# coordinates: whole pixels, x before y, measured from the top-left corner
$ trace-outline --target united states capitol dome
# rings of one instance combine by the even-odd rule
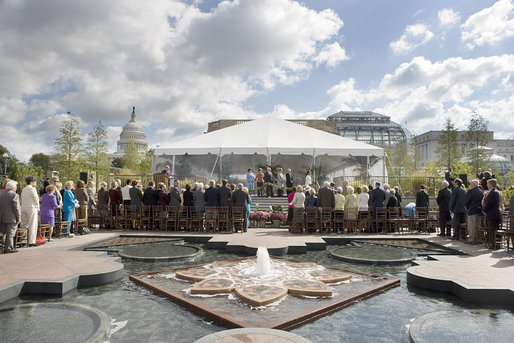
[[[146,140],[146,135],[141,124],[136,121],[135,107],[133,107],[133,111],[131,115],[131,120],[124,126],[122,131],[120,135],[120,139],[117,141],[117,150],[115,155],[122,156],[131,140],[133,140],[137,148],[138,152],[142,154],[146,151],[148,144]]]
[[[388,147],[394,145],[399,142],[406,142],[411,136],[410,132],[401,125],[390,120],[389,116],[369,111],[341,111],[329,116],[326,120],[329,122],[334,122],[341,136],[373,145],[383,147]]]

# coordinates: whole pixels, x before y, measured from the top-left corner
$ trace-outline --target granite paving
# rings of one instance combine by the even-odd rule
[[[462,255],[429,255],[429,260],[416,260],[416,265],[409,268],[407,272],[407,281],[410,285],[427,289],[453,293],[466,300],[473,301],[481,297],[494,302],[498,300],[514,303],[514,254],[505,250],[492,251],[480,245],[465,244],[461,241],[451,241],[432,234],[375,235],[341,234],[292,234],[283,228],[251,228],[245,233],[180,232],[140,231],[99,231],[94,229],[92,234],[70,238],[62,238],[38,247],[28,248],[20,248],[18,253],[0,255],[0,303],[24,293],[63,294],[74,288],[100,285],[122,277],[123,273],[123,265],[118,257],[109,256],[105,252],[93,251],[84,251],[85,247],[90,246],[125,235],[157,237],[182,237],[189,241],[206,243],[208,248],[245,251],[250,255],[260,246],[267,247],[271,254],[282,255],[288,253],[303,253],[307,250],[324,250],[328,242],[334,242],[352,239],[422,239],[458,252]]]

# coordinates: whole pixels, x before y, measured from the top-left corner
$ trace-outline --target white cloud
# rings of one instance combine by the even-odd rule
[[[464,129],[470,112],[475,110],[487,117],[494,117],[490,127],[501,134],[514,131],[514,121],[504,121],[511,116],[514,97],[511,92],[504,92],[493,98],[488,91],[491,84],[501,84],[507,91],[511,85],[510,78],[514,70],[514,55],[504,55],[470,59],[454,58],[433,62],[422,57],[415,57],[409,62],[401,64],[393,73],[384,75],[378,86],[365,89],[358,88],[354,79],[344,80],[327,91],[331,101],[325,113],[334,113],[342,109],[361,110],[372,110],[389,115],[397,122],[408,125],[411,130],[418,133],[431,129],[440,128],[445,118],[450,117]]]
[[[161,126],[158,137],[171,133],[174,138],[183,138],[204,128],[207,122],[222,118],[257,114],[244,110],[244,102],[254,95],[269,92],[279,85],[287,85],[306,79],[315,68],[323,64],[332,67],[347,58],[343,47],[335,42],[344,21],[332,10],[315,11],[296,1],[286,0],[254,0],[222,1],[208,13],[201,12],[196,3],[188,4],[175,0],[154,0],[142,6],[139,0],[94,0],[79,2],[64,0],[30,1],[0,1],[0,116],[22,137],[27,120],[44,120],[58,113],[69,111],[87,125],[103,120],[106,124],[127,122],[130,108],[134,105],[138,108],[138,120],[150,126]],[[14,139],[8,148],[19,155],[27,154],[26,145]],[[35,129],[30,141],[46,143],[46,134]],[[117,133],[112,127],[109,131],[110,148],[114,147]]]
[[[498,43],[506,38],[514,36],[514,2],[511,0],[498,0],[493,6],[484,9],[470,16],[461,27],[462,33],[461,38],[468,48],[473,49],[477,46],[488,45]]]
[[[441,26],[452,26],[460,22],[460,15],[458,11],[454,11],[453,9],[443,9],[438,12],[438,18]]]
[[[337,42],[333,42],[335,43],[325,45],[318,55],[313,59],[318,65],[324,63],[329,67],[334,67],[340,62],[349,59],[344,48],[342,48]]]
[[[423,45],[429,42],[433,38],[434,34],[430,31],[426,25],[419,23],[418,24],[408,25],[400,39],[390,43],[390,47],[395,54],[399,55],[406,54],[412,51],[418,47]]]

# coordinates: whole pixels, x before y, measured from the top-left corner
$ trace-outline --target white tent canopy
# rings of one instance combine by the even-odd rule
[[[288,155],[299,155],[303,154],[314,156],[326,155],[333,156],[369,156],[384,157],[384,149],[305,126],[277,118],[265,117],[260,119],[243,123],[177,142],[167,148],[158,148],[154,150],[154,155],[194,155],[213,154],[221,156],[228,154],[260,154],[268,156],[277,154]]]

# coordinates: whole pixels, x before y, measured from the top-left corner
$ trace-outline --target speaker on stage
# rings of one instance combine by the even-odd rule
[[[88,173],[86,172],[80,172],[80,178],[79,176],[80,180],[82,180],[86,185],[87,183],[88,177]]]
[[[468,181],[468,177],[467,174],[459,174],[459,177],[462,181],[465,186],[465,187],[469,187]]]

